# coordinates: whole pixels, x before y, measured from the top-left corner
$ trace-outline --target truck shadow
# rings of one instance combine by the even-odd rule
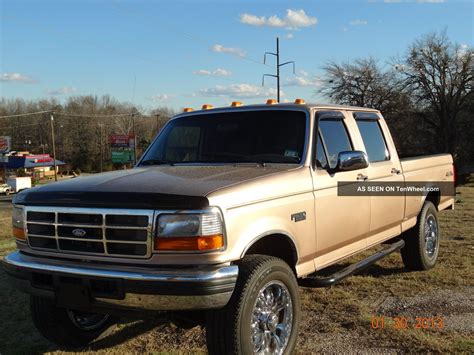
[[[170,320],[165,316],[158,316],[154,318],[140,319],[124,319],[118,323],[118,327],[119,329],[108,335],[96,341],[87,348],[89,350],[96,351],[114,347],[148,332],[153,329],[161,325],[169,324]],[[128,323],[133,322],[132,325]],[[128,324],[127,327],[123,325]]]

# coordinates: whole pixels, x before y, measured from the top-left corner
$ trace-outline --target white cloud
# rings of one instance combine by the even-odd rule
[[[287,86],[310,87],[320,87],[323,83],[322,79],[316,76],[312,76],[307,72],[303,70],[299,70],[300,75],[290,77],[286,80],[284,85]]]
[[[71,94],[77,92],[77,89],[73,87],[70,87],[66,86],[58,89],[55,89],[47,91],[47,94],[50,95],[55,96]]]
[[[150,100],[156,102],[163,102],[171,100],[174,96],[175,95],[165,94],[157,94],[147,98]]]
[[[307,15],[303,9],[297,10],[287,9],[286,17],[281,18],[276,15],[273,15],[269,17],[261,16],[260,17],[252,14],[245,13],[240,15],[240,22],[247,25],[256,26],[263,27],[261,26],[276,27],[284,27],[290,29],[296,29],[316,25],[318,21],[316,17],[312,17]]]
[[[17,73],[0,73],[0,82],[17,82],[30,83],[34,83],[35,81],[30,77],[23,74]]]
[[[211,71],[212,70],[207,70],[203,69],[195,71],[193,71],[193,74],[197,75],[206,76],[215,76],[224,77],[231,76],[232,74],[232,72],[225,69],[219,68],[216,69]]]
[[[457,51],[457,57],[461,59],[468,55],[474,56],[474,52],[472,50],[469,45],[464,43],[460,45]]]
[[[268,88],[247,84],[232,84],[227,86],[221,85],[217,85],[213,88],[203,89],[198,92],[198,95],[202,96],[213,97],[221,97],[244,98],[252,98],[263,97],[267,98],[276,96],[276,89]],[[280,92],[283,97],[284,93]]]
[[[246,56],[246,53],[241,49],[240,48],[226,47],[220,44],[216,44],[210,49],[214,52],[225,53],[233,55],[235,55],[242,58]]]
[[[353,26],[367,25],[368,23],[368,21],[367,20],[355,19],[357,20],[353,20],[348,23]]]
[[[285,38],[289,40],[290,40],[294,38],[294,34],[293,33],[290,33],[286,34]]]

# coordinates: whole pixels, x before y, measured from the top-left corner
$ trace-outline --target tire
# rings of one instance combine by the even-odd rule
[[[439,230],[438,212],[434,204],[426,200],[418,217],[417,225],[403,234],[405,245],[401,250],[401,254],[404,265],[409,270],[418,271],[431,269],[436,264],[439,252],[440,237]]]
[[[117,321],[115,317],[90,313],[69,310],[55,306],[54,302],[48,299],[35,296],[30,296],[30,305],[33,322],[41,334],[50,341],[66,348],[76,348],[85,347],[101,336],[104,336],[110,332]],[[78,316],[84,316],[93,320],[88,323],[76,321]]]
[[[295,348],[300,318],[300,306],[299,291],[295,275],[287,263],[278,258],[261,255],[250,255],[243,258],[239,263],[239,274],[235,289],[229,302],[225,308],[208,312],[207,317],[206,342],[210,354],[252,354],[262,348],[264,339],[270,338],[270,353],[276,353],[291,354]],[[275,351],[277,337],[282,343],[281,352]],[[284,323],[289,331],[286,335],[282,330]],[[282,307],[281,311],[276,310],[278,303]],[[260,322],[255,316],[260,314]],[[268,296],[266,299],[264,293]]]

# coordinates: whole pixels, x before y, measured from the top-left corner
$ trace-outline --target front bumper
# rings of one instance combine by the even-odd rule
[[[109,264],[89,263],[68,260],[39,257],[16,251],[6,256],[3,261],[4,269],[16,286],[26,292],[35,295],[55,299],[58,306],[81,309],[97,309],[108,308],[130,310],[185,310],[222,308],[228,303],[234,289],[238,274],[237,265],[174,268],[140,267],[131,266],[127,267]]]

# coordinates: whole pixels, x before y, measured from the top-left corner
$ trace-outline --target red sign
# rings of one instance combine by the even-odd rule
[[[112,147],[133,148],[134,146],[134,136],[132,135],[111,135],[110,138],[110,143]]]
[[[43,163],[52,162],[53,160],[53,159],[49,154],[46,154],[42,155],[29,155],[24,157],[35,163]]]

